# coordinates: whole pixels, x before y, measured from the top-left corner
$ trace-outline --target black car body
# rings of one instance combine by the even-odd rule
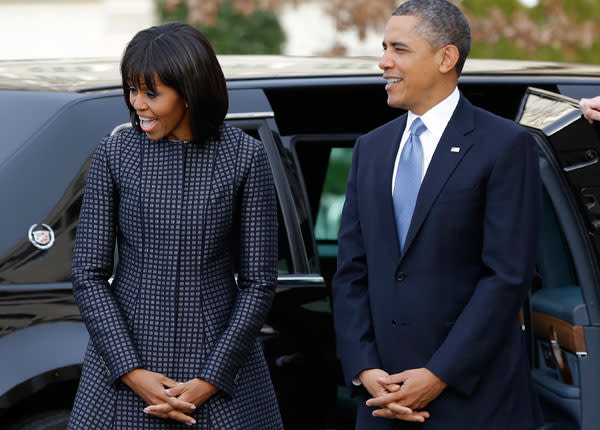
[[[123,99],[116,60],[80,60],[76,61],[0,62],[0,125],[3,132],[0,150],[0,420],[11,428],[62,428],[73,400],[88,336],[71,293],[70,272],[73,244],[90,155],[100,139],[127,126],[128,114]],[[266,147],[275,180],[279,206],[279,282],[272,312],[260,333],[287,428],[352,428],[353,404],[342,384],[335,348],[330,299],[331,279],[336,268],[336,233],[353,144],[358,136],[398,116],[403,112],[387,107],[383,81],[375,59],[256,57],[220,57],[227,78],[231,106],[226,120],[261,140]],[[544,186],[538,271],[529,302],[524,304],[522,322],[529,341],[532,374],[544,408],[547,429],[596,429],[600,414],[600,129],[585,122],[574,100],[600,93],[600,67],[542,63],[469,60],[460,82],[460,89],[472,103],[527,126],[539,144],[541,177]]]

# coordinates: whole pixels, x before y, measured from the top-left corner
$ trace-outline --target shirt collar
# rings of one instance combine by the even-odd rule
[[[460,97],[460,93],[457,87],[455,87],[454,91],[445,99],[430,109],[420,117],[427,128],[427,130],[431,132],[437,141],[439,141],[458,104]],[[410,111],[408,111],[406,130],[408,130],[412,124],[413,121],[419,116]]]

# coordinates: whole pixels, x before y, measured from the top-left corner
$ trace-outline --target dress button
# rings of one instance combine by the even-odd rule
[[[399,281],[403,281],[406,277],[405,273],[400,271],[399,270],[396,274],[396,280]]]

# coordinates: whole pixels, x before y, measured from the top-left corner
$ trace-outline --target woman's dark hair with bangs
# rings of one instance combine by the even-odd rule
[[[165,85],[176,90],[188,105],[190,124],[194,142],[200,143],[211,137],[217,137],[228,110],[228,97],[225,79],[212,46],[203,34],[192,26],[182,23],[168,23],[143,30],[137,33],[129,43],[126,48],[121,61],[121,74],[125,101],[130,113],[131,123],[137,131],[142,132],[138,115],[129,100],[130,87],[139,87],[142,80],[150,91],[155,91],[154,77],[158,77]]]

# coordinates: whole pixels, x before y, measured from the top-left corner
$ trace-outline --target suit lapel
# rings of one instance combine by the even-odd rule
[[[473,140],[466,136],[474,129],[473,106],[461,95],[458,105],[441,138],[434,153],[421,186],[401,258],[405,255],[413,242],[440,192],[457,166],[473,144]],[[461,148],[459,152],[451,151],[453,147]]]
[[[392,187],[392,183],[395,161],[407,120],[406,114],[398,118],[396,127],[392,127],[388,137],[383,139],[387,142],[393,142],[384,146],[384,150],[380,152],[376,167],[384,174],[375,175],[379,182],[375,184],[374,190],[378,190],[377,194],[382,193],[382,197],[374,200],[381,203],[381,205],[375,213],[379,220],[379,224],[383,229],[383,237],[392,238],[393,245],[391,247],[392,255],[396,261],[400,256],[400,251],[397,239],[397,235],[393,204]]]

